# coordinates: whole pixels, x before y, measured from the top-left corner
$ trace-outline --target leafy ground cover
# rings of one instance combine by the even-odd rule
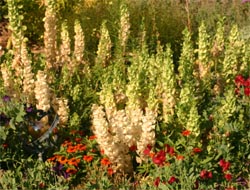
[[[250,169],[250,63],[249,26],[248,19],[250,3],[246,1],[238,2],[202,2],[198,3],[170,1],[59,1],[48,0],[40,3],[33,1],[29,5],[24,1],[7,0],[1,9],[7,14],[9,27],[11,32],[8,45],[3,47],[1,54],[0,103],[0,189],[147,189],[250,189],[249,173]],[[31,49],[34,39],[42,50],[38,52]],[[37,26],[31,28],[28,24],[33,18]],[[225,7],[230,8],[233,14],[228,13]],[[29,10],[35,18],[28,16]],[[136,15],[139,7],[142,11]],[[171,11],[177,14],[169,16]]]

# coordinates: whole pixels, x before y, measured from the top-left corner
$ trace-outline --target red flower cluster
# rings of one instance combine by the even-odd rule
[[[194,148],[193,149],[193,153],[198,153],[202,152],[202,149],[197,147],[196,147]]]
[[[171,184],[178,181],[179,180],[175,177],[173,176],[172,175],[168,181],[169,184]]]
[[[153,156],[153,159],[152,159],[155,164],[159,166],[163,166],[166,159],[166,152],[164,150],[160,150],[157,154],[156,152],[156,155]]]
[[[228,173],[224,173],[225,172],[228,170],[229,170],[231,164],[229,163],[231,162],[228,162],[223,159],[222,158],[219,162],[219,166],[220,165],[224,174],[224,176],[227,181],[231,181],[232,177],[232,174]]]
[[[240,88],[244,87],[244,92],[245,96],[250,96],[250,77],[246,79],[243,79],[245,78],[241,75],[237,75],[235,78],[235,82],[236,86],[235,92],[236,94],[240,94]]]
[[[219,164],[221,167],[224,173],[226,171],[230,168],[231,163],[230,165],[230,162],[228,162],[223,159],[222,158],[219,162]]]
[[[165,145],[166,149],[166,153],[170,154],[171,156],[175,155],[175,151],[173,146],[172,148],[171,146],[167,144]]]
[[[184,130],[182,133],[183,136],[189,136],[191,133],[192,132],[188,130]]]
[[[224,176],[227,181],[231,181],[232,177],[233,176],[229,173],[225,174]]]
[[[159,186],[160,181],[160,177],[157,177],[154,182],[154,186],[157,187]]]
[[[200,174],[201,179],[211,179],[213,176],[211,171],[208,171],[204,169],[204,170],[201,171]]]
[[[150,154],[152,147],[151,145],[147,145],[147,147],[144,151],[144,153],[143,151],[144,155],[150,156]]]

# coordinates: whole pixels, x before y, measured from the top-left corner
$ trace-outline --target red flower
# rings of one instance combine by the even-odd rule
[[[67,152],[68,153],[74,153],[78,151],[77,146],[70,145],[69,147],[68,145]]]
[[[244,90],[244,94],[247,96],[250,96],[250,88],[248,87],[247,86]]]
[[[68,168],[66,171],[66,173],[71,174],[73,174],[77,173],[77,170],[73,168]]]
[[[171,177],[170,178],[168,181],[169,184],[171,184],[175,182],[177,182],[177,178],[173,176]]]
[[[158,177],[157,177],[154,182],[154,186],[157,187],[158,187],[160,182],[160,178]]]
[[[244,81],[244,86],[246,87],[250,87],[250,77]]]
[[[107,171],[109,175],[113,175],[114,173],[113,169],[111,167],[107,169]]]
[[[188,130],[184,130],[182,133],[183,136],[189,136],[191,133],[192,132]]]
[[[41,189],[45,188],[45,184],[42,182],[39,183],[39,188],[41,188]]]
[[[72,130],[71,129],[70,134],[74,135],[78,133],[78,131],[76,130]]]
[[[233,187],[228,187],[224,190],[237,190]]]
[[[66,147],[72,145],[72,142],[67,140],[63,142],[62,145],[64,147]]]
[[[176,155],[176,159],[179,160],[184,160],[184,156],[180,155]]]
[[[132,153],[133,152],[137,150],[137,146],[135,145],[133,145],[129,147],[129,149]]]
[[[150,156],[150,152],[152,148],[152,146],[151,145],[147,145],[147,148],[143,151],[144,155]]]
[[[200,148],[195,147],[197,148],[193,148],[193,151],[194,153],[198,153],[202,152],[202,149]]]
[[[166,154],[165,151],[161,150],[155,155],[154,155],[153,159],[152,159],[155,164],[159,166],[165,165],[164,164],[166,158]]]
[[[203,179],[210,179],[214,176],[212,176],[212,172],[210,171],[208,171],[204,169],[204,171],[203,169],[200,173],[200,177]]]
[[[87,146],[83,144],[77,144],[76,147],[77,150],[81,151],[85,151],[87,148]]]
[[[231,181],[232,177],[232,175],[228,173],[229,174],[225,174],[224,176],[227,181]]]
[[[97,138],[95,137],[97,136],[93,135],[89,137],[89,140],[93,140]]]
[[[75,137],[75,141],[78,143],[82,141],[82,138],[77,137],[76,139]]]
[[[84,155],[83,158],[86,162],[91,162],[93,160],[93,156],[89,155]]]
[[[79,157],[78,159],[76,158],[72,158],[68,160],[68,164],[71,165],[75,166],[76,168],[80,162],[80,161]]]
[[[238,88],[235,89],[235,94],[238,95],[240,95],[240,89]]]
[[[3,143],[5,144],[2,144],[2,146],[4,149],[8,148],[8,144],[7,143]]]
[[[207,178],[211,179],[213,176],[211,171],[210,170],[207,174]]]
[[[231,163],[230,165],[230,162],[228,162],[223,159],[222,158],[219,162],[219,164],[222,168],[223,172],[227,171],[230,167]]]
[[[101,163],[101,165],[106,166],[110,165],[111,163],[108,158],[102,158]]]
[[[175,153],[174,147],[171,147],[171,146],[167,144],[165,145],[166,149],[166,153],[169,153],[172,157]]]
[[[241,75],[237,75],[235,78],[235,85],[236,83],[237,87],[240,87],[242,84],[243,86],[245,81],[243,76]]]

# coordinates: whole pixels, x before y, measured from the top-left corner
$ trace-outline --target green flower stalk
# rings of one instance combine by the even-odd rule
[[[13,48],[15,56],[17,56],[19,57],[21,52],[21,48],[22,42],[24,38],[24,30],[26,29],[25,26],[22,26],[23,15],[20,15],[19,12],[19,8],[18,1],[16,0],[7,0],[8,10],[9,27],[12,32],[11,37]]]
[[[142,70],[141,66],[142,66],[141,60],[142,61],[139,55],[135,55],[135,56],[131,65],[128,69],[128,79],[129,81],[127,85],[126,86],[126,95],[128,98],[128,100],[126,108],[128,109],[135,110],[140,109],[141,105],[140,100],[141,95],[140,76]]]
[[[120,24],[119,37],[118,35],[120,45],[122,52],[123,55],[125,55],[126,47],[130,32],[130,27],[129,14],[127,6],[124,4],[122,4],[120,8]]]
[[[111,57],[111,49],[112,45],[108,30],[106,26],[106,21],[104,21],[101,26],[100,33],[101,33],[100,40],[98,46],[96,61],[97,66],[98,65],[103,65],[101,66],[106,67],[108,64]]]
[[[184,32],[184,39],[181,56],[180,58],[178,70],[179,70],[179,78],[181,81],[180,85],[181,89],[180,90],[180,94],[178,102],[176,106],[176,112],[178,119],[179,124],[183,127],[191,131],[197,136],[198,136],[200,131],[199,126],[199,121],[200,117],[197,110],[197,100],[195,87],[196,85],[196,81],[193,74],[194,56],[194,52],[193,47],[191,43],[191,36],[187,29],[185,29]]]
[[[23,41],[21,51],[21,60],[23,67],[23,76],[22,74],[23,79],[22,83],[23,93],[25,96],[27,103],[32,104],[36,103],[35,102],[35,96],[34,92],[35,86],[34,74],[32,71],[32,61],[30,56],[29,56],[25,41]]]
[[[74,27],[75,36],[74,37],[74,56],[77,62],[84,62],[83,57],[84,59],[85,43],[85,38],[83,30],[81,26],[81,24],[79,20],[75,20]]]
[[[110,119],[113,115],[113,114],[116,110],[116,104],[114,98],[113,89],[111,84],[107,83],[108,82],[102,84],[102,89],[99,94],[100,103],[103,105],[104,105],[108,121],[109,119],[110,121]]]
[[[181,84],[187,82],[192,83],[193,80],[194,82],[193,71],[195,59],[194,54],[194,49],[192,44],[191,35],[187,28],[183,31],[184,39],[181,56],[180,57],[178,70],[179,72],[179,79]]]
[[[204,23],[203,21],[199,28],[199,32],[198,47],[197,51],[198,55],[197,64],[198,68],[199,78],[203,81],[203,85],[207,86],[208,84],[209,86],[210,78],[210,73],[209,48],[210,50],[209,36],[206,31],[206,28]]]
[[[224,36],[224,30],[225,30],[223,21],[218,21],[217,23],[217,27],[213,42],[213,46],[211,50],[211,52],[213,56],[218,58],[219,57],[220,57],[224,50],[225,43]],[[219,61],[221,60],[216,59]]]
[[[163,59],[160,66],[161,68],[161,72],[159,75],[157,87],[158,85],[160,92],[160,97],[162,101],[162,109],[163,121],[166,123],[171,123],[173,120],[174,113],[176,102],[176,82],[174,69],[173,58],[173,53],[170,47],[170,45],[167,45],[165,52],[163,54]]]
[[[213,88],[213,90],[214,94],[218,94],[217,95],[221,93],[223,88],[222,77],[222,71],[224,55],[225,44],[224,35],[224,25],[223,21],[219,21],[217,24],[217,28],[216,33],[214,37],[213,44],[213,46],[211,50],[211,55],[212,53],[214,63],[213,64],[213,74],[215,78],[216,76],[217,82]]]
[[[230,118],[230,117],[234,116],[237,110],[236,104],[237,100],[237,96],[236,98],[234,87],[232,85],[227,89],[226,89],[223,95],[225,95],[224,96],[220,102],[221,102],[221,105],[218,105],[217,112],[216,110],[214,121],[215,119],[215,127],[216,125],[218,129],[219,128],[225,127],[225,126],[228,122]]]
[[[248,72],[248,76],[250,76],[250,63],[249,65],[250,61],[250,46],[249,44],[245,44],[243,48],[244,48],[243,51],[243,53],[242,64],[241,64],[239,73],[243,73],[247,71]]]
[[[228,44],[226,46],[225,53],[225,57],[223,63],[222,74],[223,78],[226,83],[231,83],[231,85],[234,81],[234,77],[239,73],[239,59],[241,55],[242,57],[242,48],[244,44],[244,42],[240,40],[240,36],[239,33],[238,28],[235,24],[230,31],[229,40]]]
[[[57,34],[56,36],[57,31],[57,27],[56,22],[57,22],[56,15],[56,1],[52,0],[45,0],[46,12],[45,10],[44,27],[45,28],[44,37],[45,52],[46,58],[46,69],[49,70],[53,67],[57,68],[59,66],[55,65],[56,61],[56,42]]]

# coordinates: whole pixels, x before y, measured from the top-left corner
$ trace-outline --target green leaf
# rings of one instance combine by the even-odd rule
[[[1,142],[2,140],[5,141],[6,139],[8,134],[8,130],[7,132],[4,127],[1,126],[0,129],[0,136]]]
[[[205,164],[213,160],[215,158],[211,157],[209,157],[207,158],[201,162],[201,164]]]

